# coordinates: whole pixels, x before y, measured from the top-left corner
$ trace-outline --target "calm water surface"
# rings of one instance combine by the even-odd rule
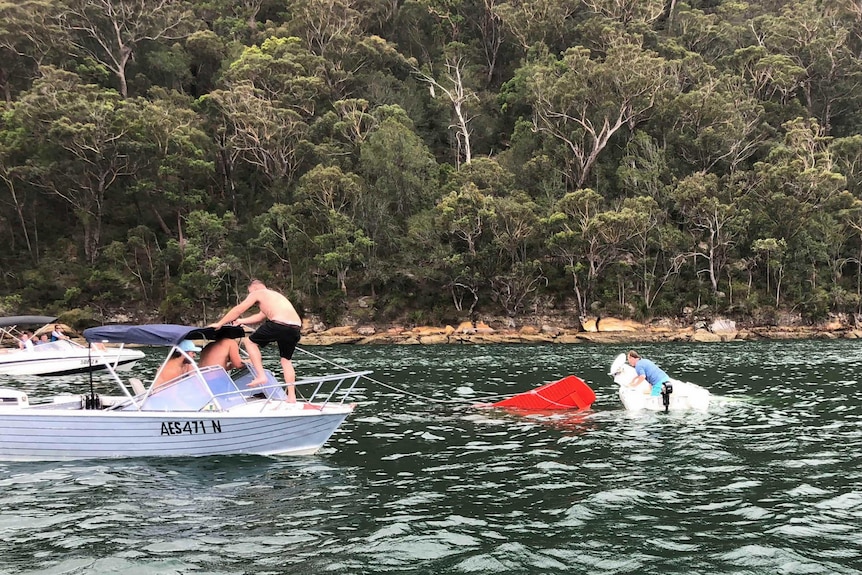
[[[306,349],[339,365],[375,370],[358,394],[359,408],[318,455],[298,458],[228,457],[52,463],[0,463],[0,573],[222,573],[447,574],[552,573],[809,574],[862,572],[862,431],[861,343],[849,341],[823,341],[644,345],[637,348],[677,377],[706,386],[720,397],[709,414],[627,414],[621,407],[607,369],[623,346],[347,346]],[[521,392],[572,373],[583,377],[599,396],[592,411],[583,414],[523,417],[474,408],[470,404],[490,397]],[[3,383],[38,395],[82,390],[85,378],[56,380],[26,379]],[[332,371],[323,360],[298,353],[295,364],[300,375]],[[152,370],[159,359],[153,349],[146,368]],[[96,384],[108,392],[106,379]]]

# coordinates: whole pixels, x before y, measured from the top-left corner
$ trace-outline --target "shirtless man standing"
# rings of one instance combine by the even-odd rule
[[[292,362],[292,356],[300,339],[301,319],[290,301],[283,295],[267,288],[261,280],[252,280],[248,287],[248,296],[240,303],[224,315],[220,321],[210,325],[217,329],[231,322],[237,325],[255,324],[264,322],[253,334],[245,339],[245,346],[257,375],[248,386],[258,386],[266,383],[260,347],[272,342],[277,342],[279,349],[283,371],[288,393],[288,402],[295,403],[295,373]],[[243,318],[238,317],[255,304],[260,309],[259,313]]]

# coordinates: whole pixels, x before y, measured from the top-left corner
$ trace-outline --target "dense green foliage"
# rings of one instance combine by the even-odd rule
[[[580,315],[675,316],[686,306],[708,306],[713,312],[760,319],[785,309],[816,319],[830,312],[860,312],[862,272],[862,11],[857,1],[493,0],[0,0],[0,281],[0,312],[144,309],[168,321],[210,319],[242,293],[249,277],[260,277],[289,295],[304,310],[338,322],[349,310],[354,320],[435,323],[489,314],[516,317],[574,305]]]

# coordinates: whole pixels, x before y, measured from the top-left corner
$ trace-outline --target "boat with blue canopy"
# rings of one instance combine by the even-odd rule
[[[226,326],[219,329],[171,324],[113,325],[86,329],[83,334],[91,347],[109,344],[131,344],[162,347],[168,350],[167,357],[148,386],[139,379],[123,380],[110,365],[108,371],[119,392],[118,396],[96,393],[91,379],[87,393],[58,395],[37,401],[18,389],[0,388],[0,460],[27,460],[32,461],[130,457],[197,456],[242,454],[273,455],[303,455],[317,452],[356,407],[348,399],[360,379],[371,371],[353,371],[300,379],[295,382],[298,400],[289,403],[282,384],[266,369],[266,384],[253,387],[248,386],[255,378],[254,367],[248,362],[240,369],[229,372],[221,365],[200,366],[182,344],[190,339],[204,343],[226,337],[241,338],[244,334],[242,327]],[[170,380],[157,383],[158,375],[169,359],[178,354],[188,362],[189,370]]]

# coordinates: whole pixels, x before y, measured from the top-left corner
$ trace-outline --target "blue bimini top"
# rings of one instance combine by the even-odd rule
[[[212,327],[197,327],[172,324],[150,324],[148,325],[109,325],[91,328],[84,330],[83,334],[86,340],[91,343],[117,343],[156,346],[176,346],[182,341],[188,339],[199,339],[214,340],[226,337],[235,338],[243,337],[245,333],[242,327],[230,325],[224,326],[217,330]]]

